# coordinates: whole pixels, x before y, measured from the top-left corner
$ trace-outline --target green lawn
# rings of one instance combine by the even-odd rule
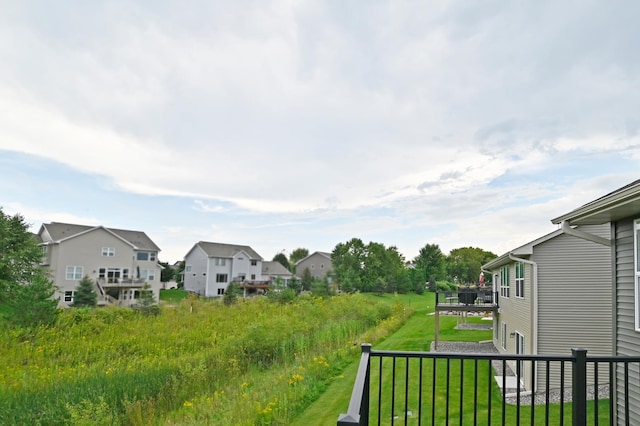
[[[188,297],[189,293],[181,289],[160,289],[160,300],[164,302],[171,303],[176,303]]]
[[[399,303],[406,305],[407,309],[415,310],[413,314],[402,328],[382,341],[373,343],[376,350],[428,351],[431,343],[434,339],[434,316],[430,314],[434,311],[435,301],[434,293],[429,292],[422,295],[386,295],[380,296],[371,294],[367,296],[375,300],[383,299],[392,304]],[[313,403],[304,413],[291,424],[302,426],[311,425],[326,425],[335,424],[339,414],[347,410],[359,360],[346,367],[341,378],[333,382],[318,400]],[[490,330],[484,331],[454,330],[457,322],[455,317],[440,316],[440,339],[444,341],[473,341],[490,340],[493,334]],[[469,322],[480,322],[480,318],[469,318]]]

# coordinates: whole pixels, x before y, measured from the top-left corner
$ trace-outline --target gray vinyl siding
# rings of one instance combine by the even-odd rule
[[[616,310],[616,346],[615,355],[637,356],[640,351],[640,333],[635,330],[634,261],[634,250],[633,219],[631,218],[616,222],[614,229],[616,239],[615,250],[615,278]],[[640,391],[637,386],[631,386],[629,396],[630,424],[640,424]],[[617,406],[618,424],[625,424],[623,405],[619,402]],[[640,377],[637,364],[631,364],[629,370],[629,377]],[[622,385],[615,387],[617,391],[616,397],[618,401],[624,401],[624,389]],[[616,379],[621,385],[624,379],[623,373],[619,367]]]
[[[205,296],[210,296],[207,292],[207,264],[208,258],[202,249],[196,246],[185,258],[184,287],[185,291],[193,292]],[[191,266],[191,271],[187,272],[186,269],[187,266]]]
[[[535,247],[533,258],[538,264],[539,291],[538,304],[538,354],[553,354],[570,355],[572,348],[586,348],[589,355],[612,355],[612,298],[610,286],[611,276],[611,248],[603,245],[565,234],[562,234]],[[607,225],[583,226],[579,230],[600,236],[609,237],[611,226]],[[552,371],[550,377],[551,388],[560,386],[558,373]],[[608,382],[608,373],[603,371],[598,379],[602,383]],[[538,375],[539,379],[545,377],[545,372],[543,367]],[[570,374],[565,380],[570,380]]]

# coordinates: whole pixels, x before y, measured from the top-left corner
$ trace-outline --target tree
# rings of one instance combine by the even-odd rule
[[[313,277],[309,269],[310,268],[305,268],[303,272],[301,277],[301,281],[302,289],[306,291],[310,290],[313,279]]]
[[[343,291],[363,290],[364,277],[364,264],[366,256],[365,247],[364,243],[359,238],[353,238],[345,243],[341,243],[337,244],[332,253],[331,257],[334,277]]]
[[[164,262],[158,262],[162,267],[161,272],[160,279],[162,283],[166,283],[175,279],[175,271],[171,265],[168,264],[170,263]]]
[[[79,282],[74,294],[74,301],[72,305],[74,307],[95,307],[97,304],[97,295],[94,289],[93,283],[89,277],[85,275]]]
[[[464,247],[452,250],[446,260],[447,276],[450,281],[461,283],[476,283],[480,274],[482,265],[497,257],[495,254],[475,247]]]
[[[239,293],[242,291],[238,285],[232,282],[227,287],[224,293],[223,298],[223,303],[228,306],[235,304],[237,302]]]
[[[174,280],[178,283],[177,287],[181,289],[182,288],[184,287],[184,279],[183,281],[184,275],[185,263],[184,261],[180,261],[179,263],[178,261],[178,267],[175,269],[174,274]]]
[[[305,248],[298,248],[294,250],[293,250],[289,257],[289,263],[291,268],[290,271],[295,274],[296,273],[295,268],[296,263],[300,260],[303,259],[309,255],[309,250]]]
[[[42,251],[33,235],[28,230],[28,226],[21,215],[17,214],[13,216],[6,215],[0,207],[0,311],[9,322],[21,326],[27,326],[53,323],[58,312],[57,301],[52,298],[55,293],[55,287],[45,271],[38,267],[42,259]]]
[[[414,258],[413,263],[416,269],[424,271],[423,282],[434,282],[445,279],[446,275],[446,257],[442,252],[437,244],[427,244],[422,248],[420,250],[418,256]]]
[[[290,264],[285,254],[283,253],[278,253],[273,257],[272,261],[274,261],[278,262],[284,266],[287,270],[290,270]]]

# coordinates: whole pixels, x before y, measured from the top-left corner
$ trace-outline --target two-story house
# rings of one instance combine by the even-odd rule
[[[533,355],[571,354],[571,348],[582,347],[587,349],[591,355],[611,355],[611,292],[609,284],[611,273],[611,253],[608,224],[560,229],[512,250],[483,265],[483,270],[492,277],[493,292],[498,295],[499,310],[493,316],[493,342],[498,352]],[[531,369],[523,361],[520,365],[521,386],[528,390],[545,388],[546,372],[544,367],[537,370],[536,377],[530,377]],[[552,369],[549,373],[550,388],[556,388],[560,386],[559,372]],[[604,371],[599,383],[605,383],[609,380]],[[512,363],[511,368],[516,372],[518,366]]]
[[[53,222],[42,225],[37,235],[43,250],[42,267],[48,270],[54,283],[58,288],[55,297],[59,297],[61,307],[68,307],[73,303],[75,292],[80,280],[86,275],[94,282],[99,304],[103,305],[110,304],[124,306],[135,304],[146,282],[157,301],[161,285],[160,278],[161,267],[158,262],[159,248],[144,232],[109,228],[101,226],[91,226]]]
[[[286,287],[288,283],[292,278],[291,272],[283,265],[279,262],[275,261],[262,261],[262,278],[266,281],[273,283],[280,282],[282,286]]]
[[[552,223],[560,224],[564,227],[606,224],[610,223],[612,270],[606,283],[612,296],[612,309],[613,325],[610,330],[613,348],[613,355],[637,357],[640,353],[640,179],[552,220]],[[637,379],[640,375],[640,366],[636,363],[631,363],[627,372],[623,365],[618,365],[615,370],[612,386],[614,390],[611,399],[617,424],[640,425],[640,387]],[[625,391],[625,382],[631,385]],[[625,407],[629,410],[626,417]]]
[[[248,246],[200,241],[193,246],[185,256],[184,285],[184,290],[208,297],[215,297],[222,296],[231,282],[236,282],[242,285],[263,282],[262,273],[262,264],[263,258]]]
[[[295,266],[296,275],[301,278],[306,268],[309,271],[312,277],[318,279],[323,279],[327,278],[329,282],[331,282],[331,278],[330,274],[332,269],[331,253],[317,251],[296,262]]]

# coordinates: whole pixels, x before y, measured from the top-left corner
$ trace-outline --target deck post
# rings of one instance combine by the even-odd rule
[[[587,384],[587,365],[586,361],[587,355],[587,350],[583,348],[576,348],[572,350],[573,361],[572,366],[572,426],[586,426],[587,412],[586,404],[587,394],[586,390]]]

